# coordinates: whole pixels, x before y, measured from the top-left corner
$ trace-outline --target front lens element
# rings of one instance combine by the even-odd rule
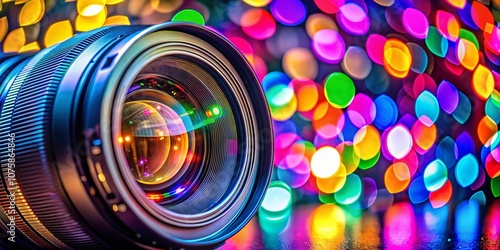
[[[178,101],[186,102],[187,96],[180,90],[175,90],[170,94],[154,89],[137,89],[130,92],[124,104],[122,120],[122,136],[118,140],[122,143],[131,170],[137,181],[143,184],[152,185],[164,183],[182,175],[184,171],[191,163],[196,143],[192,116],[188,115],[189,103],[182,103]],[[149,78],[138,81],[139,85],[157,85],[166,82],[156,78]],[[179,97],[177,101],[174,96]]]

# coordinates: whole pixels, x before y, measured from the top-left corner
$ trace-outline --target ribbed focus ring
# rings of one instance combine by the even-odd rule
[[[18,184],[27,202],[27,207],[21,207],[18,203],[18,210],[31,209],[41,224],[48,230],[44,236],[54,245],[65,248],[67,246],[82,248],[92,248],[101,247],[74,216],[70,210],[71,206],[67,199],[53,162],[52,156],[50,123],[52,118],[52,109],[58,86],[65,73],[77,57],[96,40],[110,33],[117,28],[113,27],[96,32],[81,40],[76,39],[72,42],[66,42],[56,46],[50,52],[43,55],[39,54],[31,60],[36,63],[30,67],[25,67],[16,79],[10,92],[15,94],[15,87],[20,86],[11,115],[10,133],[16,133],[16,172]],[[5,107],[1,118],[6,116]],[[6,105],[13,105],[6,102]]]

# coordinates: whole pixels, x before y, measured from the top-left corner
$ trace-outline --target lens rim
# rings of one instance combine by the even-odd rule
[[[255,87],[259,82],[246,59],[233,45],[220,35],[207,28],[185,23],[168,23],[156,26],[151,30],[143,32],[145,37],[154,30],[163,30],[176,31],[180,34],[197,37],[202,41],[210,41],[211,47],[215,47],[215,52],[223,55],[229,61],[224,65],[228,66],[242,64],[242,68],[237,72],[233,67],[236,76],[241,76],[243,80],[238,81],[241,86],[240,93],[246,93],[248,97],[245,101],[253,114],[255,109],[264,114],[248,122],[253,130],[254,135],[246,146],[256,151],[251,160],[253,164],[251,177],[247,182],[252,184],[246,186],[245,192],[254,194],[232,205],[240,208],[236,211],[226,212],[225,216],[230,220],[211,222],[201,228],[191,228],[188,232],[192,238],[186,239],[186,232],[179,231],[169,234],[165,234],[164,225],[156,224],[148,218],[148,223],[158,234],[176,241],[191,245],[211,244],[222,241],[235,233],[247,223],[256,212],[258,207],[262,200],[266,188],[270,181],[272,169],[272,129],[269,111],[265,97],[261,88]],[[101,119],[112,115],[111,109],[113,101],[104,99],[102,107],[109,107],[101,113]],[[123,75],[111,74],[106,79],[110,82],[118,82],[123,81]],[[118,61],[123,62],[126,56],[129,61],[137,56],[137,51],[142,51],[137,47],[134,55],[123,55]],[[104,93],[105,97],[116,93],[116,89],[107,89]],[[131,41],[126,51],[132,51],[137,41]],[[136,206],[135,210],[143,212],[133,199],[127,201]],[[133,81],[135,75],[126,77]],[[110,156],[107,161],[112,162],[113,160]],[[109,147],[107,152],[114,152]],[[103,140],[105,147],[110,139],[107,142]],[[106,134],[110,131],[102,131]],[[119,174],[114,172],[115,177]],[[115,184],[118,180],[113,180]],[[121,190],[125,190],[122,185]],[[152,41],[151,37],[147,40]],[[157,38],[162,40],[161,36]],[[184,36],[179,36],[178,39]]]

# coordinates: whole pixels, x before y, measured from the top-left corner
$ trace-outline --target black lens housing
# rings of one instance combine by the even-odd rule
[[[35,248],[115,248],[122,249],[139,248],[156,249],[183,248],[215,248],[246,225],[257,211],[271,178],[273,148],[272,125],[265,97],[255,74],[244,57],[228,40],[209,28],[187,23],[166,23],[153,26],[111,26],[80,34],[33,55],[4,55],[0,61],[0,157],[3,174],[0,189],[1,221],[0,226],[7,231],[9,200],[7,196],[12,188],[8,174],[7,140],[11,133],[15,133],[16,159],[14,186],[16,192],[16,236],[18,241]],[[192,57],[207,62],[205,70],[214,76],[227,98],[234,112],[238,133],[238,175],[233,178],[237,183],[233,190],[228,190],[217,209],[195,215],[164,214],[152,203],[140,197],[130,179],[122,170],[123,164],[113,140],[121,112],[117,110],[125,97],[124,93],[133,80],[129,74],[145,51],[164,47],[187,48],[182,54],[191,58],[190,50],[200,51]],[[147,37],[156,34],[157,41]],[[195,39],[186,43],[185,38]]]

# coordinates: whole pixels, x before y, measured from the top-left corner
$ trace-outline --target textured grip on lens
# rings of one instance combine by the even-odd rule
[[[98,248],[104,246],[95,240],[95,236],[90,234],[80,219],[75,214],[60,182],[58,174],[54,164],[51,141],[52,136],[50,126],[52,115],[52,109],[59,84],[65,73],[78,56],[94,42],[106,35],[117,30],[123,30],[123,27],[110,27],[76,37],[54,47],[37,54],[19,74],[13,83],[5,102],[0,119],[0,139],[5,143],[8,133],[16,133],[16,173],[18,187],[22,195],[15,197],[27,201],[17,203],[18,210],[31,227],[54,246],[61,248],[75,247],[82,248]],[[2,167],[4,179],[7,159],[6,154],[6,145],[0,145]]]

